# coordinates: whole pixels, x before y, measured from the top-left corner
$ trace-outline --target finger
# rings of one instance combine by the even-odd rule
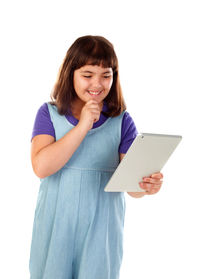
[[[98,102],[95,100],[91,100],[87,102],[86,105],[90,107],[98,107],[99,110],[102,110],[103,106],[103,104]]]
[[[93,113],[99,114],[100,116],[100,112],[98,108],[90,108],[90,111]]]
[[[99,111],[100,111],[100,106],[99,108],[98,104],[91,104],[86,107],[89,109],[95,109]]]
[[[91,99],[85,104],[92,104],[93,103],[98,104],[98,102],[96,100],[92,99]]]
[[[159,179],[155,179],[147,177],[144,177],[143,180],[145,182],[147,182],[155,184],[160,184],[161,180]]]
[[[163,178],[163,174],[159,172],[157,173],[155,173],[151,175],[152,178],[156,178],[160,179]]]
[[[147,190],[145,191],[150,194],[154,194],[158,192],[159,192],[159,191],[161,187],[155,186],[157,187],[152,187],[151,189]]]
[[[146,183],[140,182],[139,184],[141,188],[146,190],[151,191],[153,189],[160,189],[160,188],[162,184],[162,182],[159,183],[161,184],[156,184]]]
[[[161,187],[155,187],[157,188],[153,187],[150,191],[150,192],[157,193],[159,190],[160,192]]]
[[[158,185],[158,187],[162,185],[163,181],[159,181],[155,183],[150,183],[142,181],[143,182],[139,182],[143,185],[142,186],[146,187],[144,186],[151,187],[149,186],[153,187],[157,187]]]
[[[153,189],[149,192],[149,196],[150,195],[158,193],[158,191],[161,189]]]
[[[147,191],[150,191],[152,187],[152,184],[144,183],[139,183],[141,188]]]

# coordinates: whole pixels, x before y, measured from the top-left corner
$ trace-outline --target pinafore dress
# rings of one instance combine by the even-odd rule
[[[121,128],[124,111],[118,117],[110,117],[99,127],[89,130],[86,136],[65,166],[54,174],[41,180],[34,217],[29,265],[31,279],[118,279],[119,277],[123,253],[123,236],[125,209],[125,198],[123,192],[105,192],[104,189],[106,185],[119,163],[119,153],[118,149],[121,141]],[[56,136],[56,140],[58,140],[74,127],[64,116],[59,114],[56,107],[48,103],[48,107],[55,131]]]

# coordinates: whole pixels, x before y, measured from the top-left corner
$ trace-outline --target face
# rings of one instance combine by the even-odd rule
[[[96,100],[100,104],[103,100],[108,94],[112,85],[113,79],[113,73],[112,68],[104,68],[100,66],[94,65],[96,66],[90,65],[86,65],[74,71],[74,79],[73,77],[74,88],[76,92],[78,98],[79,105],[83,105],[88,101],[92,99]]]

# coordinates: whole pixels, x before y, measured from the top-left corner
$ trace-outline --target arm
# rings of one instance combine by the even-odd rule
[[[82,126],[78,124],[73,128],[66,134],[62,138],[57,141],[55,141],[54,137],[49,135],[43,135],[45,134],[35,136],[32,141],[31,150],[31,160],[33,169],[36,175],[40,178],[44,178],[53,174],[63,167],[71,157],[85,137],[88,131],[82,127]]]
[[[95,100],[90,100],[81,108],[80,118],[78,124],[57,141],[55,142],[54,136],[48,135],[46,133],[35,136],[32,141],[31,152],[31,156],[32,166],[35,173],[38,177],[43,178],[51,175],[55,173],[59,170],[66,164],[73,154],[77,149],[85,137],[87,133],[92,127],[94,122],[99,120],[100,117],[101,107]]]

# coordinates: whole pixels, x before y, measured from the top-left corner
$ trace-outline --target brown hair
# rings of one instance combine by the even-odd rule
[[[101,36],[97,36],[87,35],[88,36],[79,37],[71,46],[68,50],[65,57],[63,62],[59,70],[58,77],[51,94],[52,104],[56,105],[58,110],[59,114],[63,115],[69,113],[70,111],[72,101],[77,97],[76,93],[74,89],[73,82],[73,74],[75,70],[80,68],[85,65],[96,65],[104,67],[104,68],[111,67],[113,71],[113,82],[109,93],[104,100],[107,104],[108,110],[107,112],[102,112],[104,115],[113,117],[114,116],[120,115],[122,111],[126,110],[126,105],[124,100],[120,83],[119,79],[118,68],[118,60],[116,55],[112,44],[108,40]]]

